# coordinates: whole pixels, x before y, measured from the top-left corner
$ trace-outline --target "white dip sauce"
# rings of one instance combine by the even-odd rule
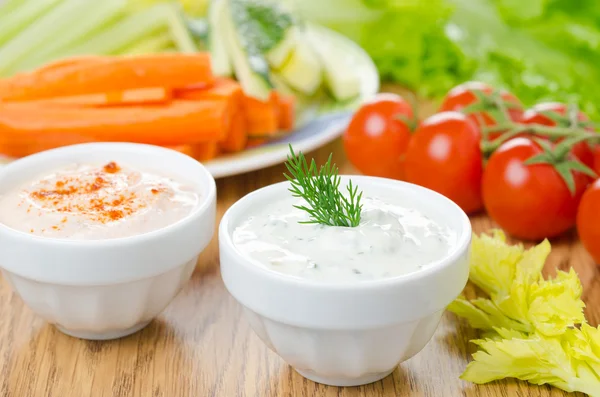
[[[0,196],[0,223],[17,230],[43,237],[77,240],[97,240],[128,237],[153,231],[170,225],[189,215],[199,202],[199,194],[190,187],[168,177],[138,170],[112,162],[99,165],[74,164],[50,172]]]
[[[370,280],[392,277],[417,271],[448,254],[457,237],[455,232],[431,219],[418,210],[404,207],[398,200],[363,197],[363,208],[360,225],[356,227],[335,227],[316,224],[300,224],[309,219],[307,213],[292,206],[304,203],[299,199],[290,197],[267,205],[249,216],[233,233],[233,242],[240,251],[271,270],[308,279],[335,282]]]

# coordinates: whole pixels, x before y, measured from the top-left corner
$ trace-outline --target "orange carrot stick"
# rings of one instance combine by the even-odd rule
[[[278,95],[273,91],[268,101],[264,102],[248,96],[244,96],[242,104],[242,108],[246,117],[247,129],[249,135],[267,135],[274,134],[278,132],[279,117],[278,113],[279,101]]]
[[[248,140],[248,137],[246,129],[246,122],[244,114],[239,110],[232,118],[231,122],[230,129],[224,141],[220,142],[219,146],[223,151],[228,152],[238,152],[244,149]]]
[[[57,68],[51,73],[33,73],[0,81],[0,101],[21,101],[48,98],[59,96],[80,95],[152,87],[164,87],[170,89],[196,84],[212,83],[213,79],[210,66],[210,58],[207,53],[181,54],[160,54],[132,57],[112,57],[100,62],[85,62],[78,66]]]
[[[218,144],[215,142],[204,142],[206,143],[191,144],[187,144],[172,146],[168,146],[168,148],[175,150],[194,158],[200,161],[207,161],[214,158],[218,155]]]
[[[193,150],[194,155],[192,156],[196,159],[201,162],[207,161],[217,157],[219,152],[219,148],[217,142],[207,142],[203,143],[194,145]]]
[[[167,148],[184,154],[188,156],[193,157],[194,150],[194,146],[189,144],[180,144],[182,145],[164,146]]]
[[[248,140],[247,147],[249,149],[258,147],[268,142],[268,140],[264,139],[250,139],[252,140]]]
[[[48,106],[85,106],[89,107],[110,106],[133,105],[158,104],[167,102],[171,100],[172,95],[171,91],[161,87],[155,88],[144,88],[121,91],[92,94],[55,97],[51,98],[34,100],[25,102],[29,105]]]
[[[278,126],[280,130],[286,131],[290,131],[294,128],[295,118],[295,99],[293,96],[279,95],[279,119]]]
[[[0,154],[11,157],[16,158],[24,157],[30,155],[44,151],[64,146],[83,143],[90,143],[95,141],[93,139],[75,135],[66,137],[61,134],[59,136],[50,134],[42,140],[38,140],[27,143],[22,143],[14,142],[11,144],[0,144]]]
[[[237,109],[241,107],[243,96],[243,92],[239,83],[233,80],[226,78],[216,77],[213,85],[206,87],[190,86],[180,89],[176,89],[173,97],[188,100],[202,100],[225,99],[231,102],[231,106]]]
[[[108,141],[124,141],[163,145],[174,145],[222,140],[226,137],[233,113],[226,101],[191,101],[175,100],[166,105],[88,108],[54,107],[30,106],[26,103],[12,104],[8,103],[0,104],[0,147],[21,146],[44,141],[56,147],[79,140]]]
[[[212,86],[207,88],[201,87],[186,87],[175,91],[175,97],[190,100],[201,100],[224,99],[230,102],[233,109],[241,109],[243,98],[243,92],[239,83],[231,79],[227,78],[218,77]],[[247,139],[246,125],[244,113],[240,110],[234,114],[230,128],[226,138],[219,146],[223,151],[230,152],[242,151],[245,146]]]
[[[243,94],[240,84],[236,81],[228,78],[220,77],[216,77],[212,85],[207,86],[205,85],[189,85],[182,88],[176,88],[174,97],[178,98],[192,100],[199,100],[220,98],[233,96],[241,102]]]

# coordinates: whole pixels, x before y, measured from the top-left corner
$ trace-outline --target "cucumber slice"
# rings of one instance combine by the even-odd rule
[[[223,35],[228,54],[231,58],[236,77],[240,84],[245,94],[263,101],[268,101],[272,88],[272,84],[270,80],[270,71],[267,63],[262,55],[255,53],[250,54],[246,49],[242,47],[239,35],[233,23],[229,1],[225,3],[227,17],[223,21]]]
[[[266,58],[272,68],[277,69],[282,67],[290,57],[294,50],[297,44],[297,27],[291,27],[287,29],[287,30],[284,38],[273,48],[266,53]]]
[[[232,75],[233,69],[228,55],[224,37],[223,28],[226,24],[225,18],[228,18],[227,11],[227,5],[225,0],[213,0],[209,7],[208,20],[209,24],[208,41],[208,45],[211,56],[211,61],[213,73],[220,76],[228,77]]]
[[[333,38],[323,30],[313,26],[309,26],[306,31],[306,36],[311,46],[315,50],[322,62],[323,66],[325,85],[336,100],[342,102],[358,97],[361,92],[361,76],[358,75],[356,67],[357,61],[355,53],[351,51],[338,40],[334,40],[335,36]]]
[[[284,95],[298,96],[298,92],[293,89],[286,83],[285,79],[275,72],[272,72],[270,78],[275,90]]]
[[[296,47],[290,58],[279,71],[284,80],[293,88],[309,96],[315,93],[322,83],[323,71],[321,63],[318,57],[303,32],[298,31],[298,38]]]

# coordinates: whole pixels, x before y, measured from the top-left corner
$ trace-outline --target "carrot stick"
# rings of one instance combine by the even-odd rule
[[[174,145],[222,140],[226,137],[233,113],[226,101],[191,101],[175,100],[166,105],[88,108],[54,107],[30,106],[26,103],[12,104],[8,103],[0,104],[0,147],[21,146],[44,141],[57,146],[63,146],[65,141],[71,144],[75,141],[123,141],[163,145]]]
[[[27,105],[48,106],[77,106],[90,107],[109,106],[132,105],[158,104],[167,102],[171,100],[171,92],[164,88],[158,87],[156,88],[145,88],[93,94],[55,97],[52,98],[27,101]]]
[[[72,72],[82,67],[100,64],[107,61],[107,57],[97,56],[77,56],[63,59],[49,63],[31,72],[18,73],[8,79],[0,80],[0,100],[4,100],[4,97],[9,95],[11,87],[25,87],[32,86],[44,81],[50,81],[55,80],[57,75],[61,75],[70,72]]]
[[[215,142],[207,142],[203,143],[194,145],[193,150],[194,155],[192,156],[196,159],[201,162],[207,161],[217,157],[219,150],[218,144]]]
[[[244,114],[239,111],[232,117],[230,129],[224,141],[220,142],[219,146],[223,151],[228,152],[238,152],[244,149],[248,140],[248,137],[246,129],[246,122]]]
[[[187,155],[196,159],[200,161],[207,161],[214,158],[218,155],[218,146],[216,142],[204,142],[206,143],[191,144],[187,144],[172,146],[167,147]]]
[[[243,92],[239,83],[231,79],[219,77],[216,77],[212,86],[206,86],[198,85],[181,88],[175,90],[174,95],[175,98],[190,100],[226,99],[232,101],[232,105],[236,108],[241,107],[243,96]]]
[[[0,144],[0,154],[11,157],[18,158],[41,152],[47,150],[69,145],[94,142],[93,139],[75,135],[66,137],[63,135],[49,134],[43,139],[24,143],[14,142],[7,144]]]
[[[208,53],[186,54],[160,54],[132,57],[111,57],[101,62],[84,62],[80,66],[54,68],[54,73],[33,73],[0,81],[0,100],[7,101],[21,101],[48,98],[59,96],[80,95],[152,87],[164,87],[168,89],[196,84],[212,83],[213,79],[210,67],[210,59]]]
[[[177,88],[175,94],[176,97],[184,99],[202,99],[213,98],[228,97],[231,95],[241,96],[238,98],[241,99],[242,91],[240,84],[236,81],[229,78],[221,77],[215,77],[213,84],[209,86],[198,84],[192,84]]]
[[[249,140],[247,144],[247,148],[249,149],[258,147],[269,141],[265,139],[251,139],[253,140]]]
[[[164,146],[167,148],[184,154],[188,156],[193,157],[194,147],[193,145],[187,144],[180,144],[182,145]]]
[[[295,116],[295,99],[293,96],[285,95],[279,95],[279,119],[278,126],[280,130],[286,131],[290,131],[294,128]]]
[[[244,96],[242,104],[242,108],[246,117],[247,129],[249,135],[267,135],[274,134],[278,132],[279,117],[278,112],[278,106],[279,99],[277,94],[273,91],[268,101],[264,102],[248,96]]]
[[[240,109],[244,98],[242,89],[239,83],[231,79],[218,77],[216,78],[213,86],[207,88],[203,87],[187,87],[175,90],[174,97],[190,100],[201,100],[224,99],[229,101],[234,109]],[[232,119],[232,124],[225,140],[219,145],[222,150],[228,152],[236,152],[242,150],[245,146],[247,140],[246,125],[244,113],[240,111],[235,113]]]

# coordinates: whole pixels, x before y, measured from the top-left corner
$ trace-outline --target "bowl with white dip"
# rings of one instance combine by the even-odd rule
[[[214,233],[216,209],[216,189],[214,179],[200,163],[178,152],[154,146],[124,143],[94,143],[66,147],[43,152],[16,161],[0,169],[0,268],[5,279],[32,310],[66,334],[85,339],[112,339],[126,336],[143,328],[167,306],[190,278],[200,253],[210,241]]]
[[[426,188],[395,180],[363,176],[342,176],[342,186],[350,179],[364,194],[361,220],[357,227],[344,227],[299,223],[309,220],[308,214],[293,205],[305,205],[303,199],[291,197],[289,181],[272,185],[249,194],[234,204],[224,215],[219,229],[221,272],[226,288],[243,307],[256,334],[301,375],[316,382],[337,386],[354,386],[375,382],[389,375],[398,365],[423,349],[433,335],[445,309],[462,291],[468,280],[471,231],[470,221],[464,212],[449,199]]]

